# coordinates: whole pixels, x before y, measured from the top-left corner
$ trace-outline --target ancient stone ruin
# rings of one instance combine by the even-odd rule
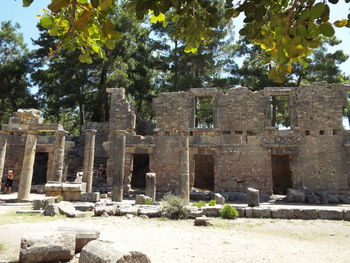
[[[11,168],[15,170],[15,186],[19,192],[19,199],[26,199],[30,190],[30,183],[41,185],[49,181],[74,181],[76,172],[83,171],[83,180],[87,185],[87,192],[100,191],[104,186],[107,190],[112,190],[112,200],[118,201],[135,189],[145,189],[147,183],[149,195],[171,192],[189,200],[191,189],[203,189],[224,194],[232,192],[245,192],[248,187],[258,189],[261,194],[286,194],[288,188],[298,189],[307,192],[323,192],[345,196],[349,195],[350,172],[350,132],[343,128],[342,120],[343,110],[347,105],[349,85],[320,83],[293,88],[287,87],[266,88],[255,93],[245,88],[235,88],[222,92],[214,88],[192,89],[186,92],[164,93],[153,99],[153,107],[156,123],[143,123],[145,128],[140,130],[131,104],[126,100],[124,88],[107,89],[111,97],[110,118],[109,123],[90,123],[85,126],[79,138],[65,137],[64,130],[60,124],[50,125],[43,124],[40,110],[19,110],[9,121],[9,125],[3,125],[0,140],[0,171]],[[104,164],[107,170],[105,181],[95,179],[93,175],[99,164]],[[43,132],[52,134],[42,137]],[[145,176],[150,172],[152,176]]]

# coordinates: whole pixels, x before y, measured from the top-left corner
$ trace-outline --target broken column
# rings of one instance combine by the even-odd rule
[[[57,131],[55,134],[55,141],[54,154],[52,168],[51,177],[54,181],[61,182],[62,180],[64,162],[65,142],[65,132],[63,131]]]
[[[32,132],[27,134],[24,154],[22,166],[21,170],[19,186],[18,195],[18,200],[22,200],[30,198],[29,197],[31,186],[33,174],[33,169],[35,157],[36,148],[37,140],[37,133]]]
[[[125,154],[126,136],[127,132],[124,130],[116,130],[114,134],[113,143],[112,147],[116,150],[114,151],[115,155],[115,162],[114,166],[115,166],[113,177],[113,184],[112,201],[117,201],[119,202],[123,200],[123,190],[124,172]]]
[[[247,200],[248,206],[252,207],[259,206],[260,204],[259,194],[259,190],[252,188],[247,188]]]
[[[94,163],[95,143],[95,135],[97,131],[93,129],[86,129],[85,132],[85,143],[84,152],[83,173],[83,182],[87,182],[86,192],[92,192],[92,188],[93,170]]]
[[[146,173],[146,182],[145,195],[151,198],[154,202],[156,198],[156,174],[154,173]]]
[[[5,161],[6,154],[7,138],[7,134],[3,132],[0,131],[0,191],[1,189],[1,182],[3,174],[3,172]]]
[[[182,131],[179,136],[179,149],[180,147],[179,156],[179,185],[180,195],[188,204],[190,199],[189,200],[190,195],[189,194],[190,189],[189,184],[190,177],[189,166],[189,136],[188,131]]]

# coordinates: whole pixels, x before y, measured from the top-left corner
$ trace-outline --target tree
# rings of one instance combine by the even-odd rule
[[[29,62],[27,55],[28,51],[23,41],[23,38],[21,34],[16,31],[21,27],[17,24],[13,26],[10,21],[1,22],[0,39],[0,123],[7,121],[11,114],[19,108],[35,107],[37,104],[33,95],[30,94],[29,89],[29,83],[27,75],[30,70]]]
[[[315,48],[320,46],[320,36],[330,37],[334,36],[334,27],[350,27],[347,19],[339,19],[333,23],[329,22],[330,10],[328,3],[337,4],[338,0],[317,1],[313,0],[283,0],[279,1],[271,0],[246,0],[235,3],[231,0],[226,0],[225,14],[222,18],[218,9],[219,1],[199,0],[128,0],[129,9],[141,19],[151,13],[150,21],[155,22],[160,22],[166,27],[170,18],[175,24],[174,36],[186,43],[185,52],[191,52],[196,53],[200,44],[210,42],[213,37],[213,30],[219,26],[220,22],[237,17],[241,13],[245,15],[245,24],[240,32],[250,43],[258,45],[262,48],[264,57],[263,62],[269,64],[269,77],[279,82],[285,82],[284,76],[292,72],[292,65],[296,62],[306,66],[308,62],[307,58]],[[42,26],[49,29],[50,34],[59,37],[62,41],[58,47],[62,46],[69,49],[79,49],[82,53],[80,57],[81,61],[91,62],[91,54],[96,53],[102,57],[106,56],[101,47],[104,45],[112,49],[115,45],[115,41],[120,36],[113,28],[108,16],[120,1],[114,0],[53,0],[48,7],[49,11],[41,19]],[[34,0],[23,0],[23,6],[29,6]],[[347,4],[350,0],[345,0]]]

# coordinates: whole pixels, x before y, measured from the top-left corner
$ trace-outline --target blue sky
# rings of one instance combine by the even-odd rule
[[[26,42],[29,49],[33,49],[34,47],[31,42],[31,38],[36,39],[39,35],[36,25],[39,20],[36,15],[42,15],[41,9],[46,7],[52,0],[35,0],[30,7],[26,8],[22,8],[22,0],[1,0],[0,17],[0,21],[10,20],[14,22],[18,22],[21,26],[21,30],[23,34],[25,42]],[[349,13],[350,4],[346,4],[344,1],[340,1],[337,5],[331,5],[331,16],[330,20],[333,22],[340,18],[346,18]],[[350,54],[350,28],[337,28],[336,31],[336,36],[343,41],[342,44],[337,46],[334,50],[338,49],[342,49],[346,54]],[[350,75],[350,59],[348,59],[341,67],[344,72],[348,75]],[[238,18],[236,26],[236,31],[240,30],[238,29],[242,24],[242,19]]]

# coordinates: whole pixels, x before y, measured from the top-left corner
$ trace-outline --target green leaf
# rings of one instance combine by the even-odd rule
[[[49,29],[53,26],[53,22],[51,17],[45,16],[41,18],[40,21],[40,25],[45,28],[48,29]]]
[[[113,3],[113,0],[99,0],[99,5],[102,11],[105,11],[112,7]]]
[[[348,20],[346,19],[341,19],[343,20],[339,20],[335,22],[334,21],[334,25],[337,27],[342,27],[347,25],[348,24]]]
[[[91,3],[94,8],[98,8],[99,4],[99,0],[91,0]]]
[[[23,0],[23,7],[28,7],[32,4],[33,0]]]
[[[321,17],[321,16],[323,13],[325,5],[322,3],[317,3],[317,4],[313,6],[310,10],[310,15],[311,19],[315,19]]]
[[[107,39],[106,44],[105,44],[107,48],[111,50],[115,48],[116,46],[115,41],[111,39]]]
[[[331,37],[335,34],[335,30],[334,29],[330,23],[322,23],[320,26],[320,30],[323,35],[327,37]]]
[[[51,11],[56,13],[57,12],[63,8],[65,8],[69,6],[70,2],[70,0],[52,0],[52,2],[48,7]]]

